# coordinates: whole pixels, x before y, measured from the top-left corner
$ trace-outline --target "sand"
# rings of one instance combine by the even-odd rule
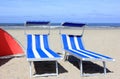
[[[102,68],[103,67],[101,62],[84,62],[84,70],[89,72],[92,69],[96,68],[101,71],[98,71],[94,70],[93,72],[98,74],[100,75],[85,77],[81,77],[80,75],[80,71],[78,63],[75,61],[62,61],[64,60],[59,61],[59,75],[57,76],[39,77],[31,78],[32,79],[120,79],[120,67],[119,69],[120,63],[120,29],[115,28],[113,29],[109,28],[105,28],[97,29],[93,28],[91,29],[86,29],[84,33],[83,40],[86,49],[93,51],[98,52],[102,54],[110,56],[116,60],[117,61],[111,62],[106,62],[107,69],[108,71],[106,75],[101,75],[102,71],[103,71]],[[23,57],[7,59],[0,59],[0,79],[30,79],[29,70],[29,64],[25,56],[23,56]],[[50,44],[51,50],[52,48],[55,52],[63,54],[62,53],[62,44],[58,29],[51,29],[49,42]],[[23,29],[4,29],[8,32],[21,44],[25,52],[26,44],[26,37]],[[68,33],[79,34],[82,32],[79,30],[73,30],[67,29],[62,31],[64,33]],[[49,31],[45,30],[36,29],[38,30],[33,29],[35,30],[29,30],[29,32],[33,32],[33,33],[37,32],[38,33],[46,33]],[[33,70],[35,69],[33,66]],[[72,59],[71,57],[70,59]],[[90,73],[92,73],[91,71]]]

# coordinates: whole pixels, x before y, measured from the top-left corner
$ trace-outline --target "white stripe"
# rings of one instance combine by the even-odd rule
[[[49,58],[54,58],[54,56],[49,53],[45,48],[44,46],[44,42],[43,35],[40,35],[40,38],[41,48],[44,52]]]
[[[95,58],[93,57],[92,57],[79,51],[73,49],[69,49],[77,53],[87,57],[90,58]]]
[[[107,58],[97,55],[93,53],[88,52],[84,50],[79,50],[85,52],[94,56],[98,57],[102,59],[107,59]],[[104,56],[104,55],[103,54],[103,56]]]
[[[67,42],[69,50],[70,49],[72,49],[70,40],[68,35],[66,35]]]
[[[80,52],[73,49],[72,48],[69,36],[67,35],[66,34],[67,40],[67,41],[69,49],[75,52],[85,56],[90,58],[94,58],[90,56]]]
[[[41,58],[36,49],[36,46],[35,37],[36,36],[32,35],[32,47],[33,45],[32,49],[34,53],[35,58]]]
[[[94,54],[81,49],[80,48],[78,44],[77,37],[74,37],[76,48],[81,51],[85,52],[92,55],[103,59],[107,59],[107,58]]]
[[[80,48],[78,42],[77,37],[74,37],[75,43],[77,49],[80,50]]]

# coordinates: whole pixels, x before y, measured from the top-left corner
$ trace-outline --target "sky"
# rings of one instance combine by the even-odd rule
[[[93,23],[120,23],[120,0],[0,0],[0,23],[23,23],[26,21],[43,21],[60,22],[76,22]]]

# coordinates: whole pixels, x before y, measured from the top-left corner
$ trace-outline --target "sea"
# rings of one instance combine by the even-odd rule
[[[84,23],[86,24],[86,28],[87,27],[93,28],[91,27],[98,28],[120,28],[120,23]],[[13,27],[17,28],[15,27],[19,28],[23,28],[24,27],[24,23],[0,23],[0,27],[7,28],[15,28]],[[55,28],[56,27],[61,27],[61,23],[51,23],[50,25]]]

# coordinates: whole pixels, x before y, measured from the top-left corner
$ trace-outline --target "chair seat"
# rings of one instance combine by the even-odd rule
[[[100,54],[98,54],[98,53],[87,50],[79,50],[69,49],[65,49],[66,52],[70,52],[70,54],[71,54],[79,59],[86,61],[99,61],[97,60],[102,61],[113,61],[115,60],[110,57]]]
[[[53,51],[53,50],[50,49],[48,45],[47,35],[37,35],[29,34],[27,36],[28,40],[28,44],[27,48],[28,46],[27,51],[27,60],[30,61],[44,61],[53,60],[57,60],[61,58],[61,56]]]
[[[53,60],[57,60],[61,58],[61,56],[60,56],[56,53],[50,49],[45,49],[44,51],[40,49],[35,49],[37,50],[31,49],[27,49],[27,53],[28,51],[27,56],[27,60],[30,61],[47,61],[51,60],[49,61]],[[28,53],[29,53],[29,54],[28,55]]]

